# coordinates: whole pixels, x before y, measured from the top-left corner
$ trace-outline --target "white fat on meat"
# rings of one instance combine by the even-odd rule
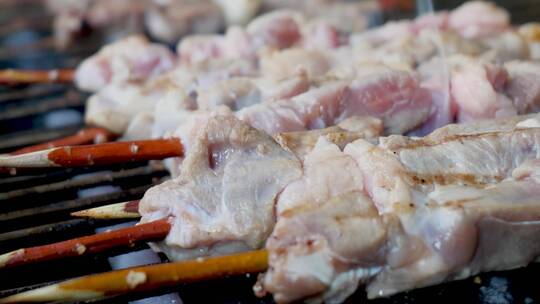
[[[104,127],[118,134],[124,133],[134,117],[143,112],[152,112],[155,102],[161,98],[163,92],[157,91],[153,91],[142,94],[142,90],[141,86],[134,84],[126,83],[122,84],[108,85],[88,99],[85,114],[85,122],[94,125]]]
[[[272,77],[234,77],[220,81],[197,90],[197,102],[199,110],[211,110],[220,105],[224,105],[235,111],[263,102],[269,102],[282,99],[291,98],[308,90],[310,86],[310,82],[305,72],[302,70],[295,75],[281,79],[276,79]]]
[[[363,179],[356,165],[354,159],[342,152],[338,146],[330,142],[324,137],[320,137],[312,151],[305,156],[303,160],[303,174],[302,178],[288,185],[279,196],[276,209],[278,214],[282,213],[300,206],[307,203],[314,206],[321,204],[330,198],[350,191],[363,190]],[[347,170],[336,170],[336,168],[347,168]]]
[[[305,92],[309,89],[312,83],[305,70],[299,69],[296,73],[285,78],[277,79],[267,76],[254,79],[253,80],[261,93],[265,101],[272,101],[290,98]]]
[[[85,121],[90,124],[104,127],[116,133],[121,134],[125,132],[134,117],[141,113],[152,114],[159,100],[171,95],[178,96],[186,96],[185,98],[177,99],[176,102],[180,107],[186,110],[193,110],[196,105],[183,89],[181,84],[176,83],[175,79],[168,74],[166,74],[142,83],[135,83],[131,82],[121,83],[113,83],[106,86],[88,99],[85,116]]]
[[[81,89],[89,91],[96,91],[113,82],[124,82],[128,80],[142,80],[154,77],[174,68],[176,61],[175,55],[165,46],[149,42],[144,36],[132,36],[118,41],[102,48],[99,52],[84,60],[78,67],[75,74],[75,84]]]
[[[538,181],[540,128],[531,125],[539,118],[532,115],[505,120],[487,121],[466,126],[454,125],[425,138],[415,139],[392,137],[376,146],[360,139],[346,146],[344,153],[356,160],[358,168],[350,166],[346,169],[362,175],[365,191],[338,193],[322,202],[305,200],[303,204],[279,214],[275,228],[265,247],[269,250],[269,270],[260,279],[256,289],[261,296],[265,291],[273,292],[276,302],[283,303],[307,299],[314,302],[340,302],[353,293],[359,284],[365,284],[368,298],[386,297],[399,292],[472,276],[481,272],[505,270],[523,266],[535,260],[540,254],[540,205],[537,198],[540,193]],[[431,163],[431,168],[443,172],[475,163],[466,174],[476,174],[482,171],[482,161],[493,167],[490,171],[502,174],[502,178],[467,181],[458,179],[448,180],[424,180],[410,177],[423,169],[426,162],[420,158],[431,156],[424,151],[431,148],[436,159],[437,151],[450,141],[461,141],[461,147],[449,147],[448,152],[452,152],[453,163]],[[394,196],[393,209],[381,208],[373,189],[379,187],[386,191],[396,190],[398,183],[410,196]],[[471,159],[473,151],[488,150],[478,160]],[[318,189],[305,187],[301,195],[310,196],[308,192],[317,193]],[[535,132],[534,139],[523,139],[523,132]],[[404,147],[411,154],[418,150],[413,159],[402,152]],[[483,143],[491,143],[489,148],[478,146],[480,136]],[[510,148],[505,147],[508,137],[514,146]]]
[[[256,73],[253,62],[248,60],[215,60],[187,67],[180,66],[162,75],[142,82],[112,83],[90,97],[87,104],[85,120],[90,123],[107,128],[119,134],[129,131],[127,138],[135,139],[139,135],[151,133],[153,137],[158,137],[175,130],[189,112],[197,109],[197,92],[208,90],[222,82],[226,82],[230,79],[250,76]],[[141,133],[141,130],[137,130],[137,121],[133,127],[131,120],[138,115],[153,115],[155,123],[153,127]],[[226,101],[230,92],[224,89],[217,91],[223,95],[215,98]]]
[[[281,146],[295,154],[298,157],[302,159],[311,152],[318,144],[318,142],[323,140],[333,144],[342,149],[349,143],[360,138],[373,139],[382,135],[383,131],[382,121],[376,118],[367,116],[354,116],[339,123],[338,125],[326,128],[306,131],[290,132],[275,134],[273,137]]]
[[[222,10],[224,14],[226,21],[228,25],[243,25],[247,24],[250,20],[254,18],[258,12],[262,4],[262,0],[213,0]]]
[[[142,223],[166,217],[170,218],[171,230],[166,239],[157,245],[174,261],[195,256],[219,254],[236,251],[260,248],[270,233],[274,223],[274,202],[277,196],[287,184],[299,178],[301,174],[301,165],[299,160],[291,153],[283,149],[269,136],[230,116],[217,116],[209,119],[202,125],[182,164],[180,176],[148,190],[141,201],[139,209],[142,216]]]
[[[320,77],[328,72],[332,66],[331,59],[326,52],[315,50],[310,50],[298,48],[291,48],[288,49],[263,55],[260,60],[261,70],[261,74],[276,79],[281,79],[296,75],[301,72],[306,73],[307,78],[312,79],[318,76]]]
[[[235,111],[255,104],[260,103],[262,97],[260,91],[250,78],[237,77],[222,81],[208,87],[203,90],[198,91],[197,98],[198,109],[203,110],[211,110],[217,106],[224,105]]]

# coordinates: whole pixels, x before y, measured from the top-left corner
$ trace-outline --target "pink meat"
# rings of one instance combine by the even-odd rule
[[[220,35],[194,35],[183,39],[179,44],[177,50],[181,62],[188,65],[214,58],[220,58],[224,57],[225,39]]]
[[[300,40],[302,35],[299,20],[301,18],[297,13],[290,11],[276,11],[271,13],[266,14],[255,19],[246,27],[246,31],[250,35],[253,44],[255,48],[266,47],[270,47],[280,49],[289,47],[296,43]]]
[[[482,119],[512,116],[518,114],[511,100],[503,94],[503,87],[507,80],[507,72],[501,67],[487,64],[483,64],[475,60],[465,58],[461,58],[452,72],[451,83],[451,91],[452,97],[458,108],[458,121],[462,122],[471,121]]]
[[[328,83],[288,100],[284,100],[269,104],[261,104],[241,110],[237,114],[240,119],[247,121],[252,125],[271,134],[287,131],[297,131],[323,128],[334,125],[347,118],[358,115],[367,115],[380,118],[384,121],[386,133],[402,133],[410,130],[419,125],[426,120],[431,112],[431,97],[426,94],[412,74],[408,72],[393,70],[386,68],[378,68],[371,71],[365,71],[350,82],[346,81]]]
[[[306,25],[303,30],[303,35],[302,44],[305,48],[312,49],[321,49],[321,50],[337,48],[340,44],[340,39],[338,30],[332,25],[326,22],[322,21],[315,21]]]
[[[508,12],[491,3],[482,1],[473,1],[465,3],[450,13],[449,20],[449,27],[458,32],[465,38],[480,38],[497,34],[507,30],[510,28],[510,18]]]
[[[112,81],[141,80],[154,77],[174,68],[176,63],[175,55],[166,47],[158,44],[151,43],[145,38],[141,36],[131,36],[104,47],[97,53],[83,61],[77,68],[75,76],[75,81],[78,87],[84,90],[91,91],[97,91]]]

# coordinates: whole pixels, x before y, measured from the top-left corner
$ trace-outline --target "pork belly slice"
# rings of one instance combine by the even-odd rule
[[[364,173],[365,188],[381,213],[392,212],[396,204],[407,203],[419,204],[425,202],[425,198],[420,194],[424,191],[432,190],[435,184],[445,185],[450,184],[483,186],[509,178],[513,170],[526,160],[540,158],[540,130],[537,115],[532,115],[466,125],[450,125],[423,138],[411,138],[400,136],[381,138],[379,146],[362,140],[349,144],[344,150],[356,159],[359,167]]]
[[[134,118],[139,115],[152,115],[158,102],[163,99],[173,95],[177,98],[175,102],[182,109],[187,110],[191,110],[195,109],[196,105],[194,100],[188,96],[184,88],[176,83],[169,75],[164,75],[151,79],[144,82],[136,82],[114,83],[107,85],[98,92],[89,97],[87,104],[85,115],[85,119],[86,123],[104,127],[118,134],[123,134],[133,122]],[[134,134],[127,135],[136,138]],[[150,133],[150,130],[144,133]]]
[[[285,303],[308,299],[320,302],[338,303],[343,301],[357,289],[359,283],[371,278],[380,271],[385,262],[385,252],[383,248],[387,241],[387,228],[382,217],[378,215],[377,210],[368,197],[359,191],[352,191],[324,201],[319,205],[311,207],[309,203],[288,211],[280,216],[272,234],[268,240],[266,247],[269,252],[269,270],[261,277],[254,289],[258,296],[270,291],[277,303]]]
[[[540,205],[538,199],[540,192],[540,185],[529,180],[521,181],[507,180],[482,189],[464,186],[443,186],[435,192],[428,195],[433,205],[410,212],[405,211],[398,215],[404,234],[422,242],[409,250],[417,250],[417,257],[411,261],[408,252],[403,251],[388,255],[388,264],[367,286],[368,297],[388,296],[395,293],[415,288],[437,284],[447,281],[466,278],[482,272],[506,270],[525,266],[536,259],[540,254]],[[463,194],[456,200],[455,193]]]
[[[537,198],[540,193],[540,185],[529,180],[523,181],[510,180],[496,184],[484,189],[456,186],[446,190],[446,194],[431,195],[432,205],[426,207],[404,208],[401,212],[379,215],[370,198],[360,192],[350,192],[326,201],[321,205],[312,206],[308,203],[281,215],[265,247],[270,251],[270,268],[254,289],[262,294],[266,291],[271,292],[277,302],[282,303],[305,299],[335,303],[341,302],[356,290],[359,284],[365,284],[369,298],[384,297],[403,291],[468,277],[481,272],[504,270],[525,266],[540,254],[540,204]],[[469,194],[457,201],[452,194],[458,191]]]
[[[427,119],[431,111],[431,101],[429,96],[420,86],[411,73],[387,68],[372,69],[373,73],[363,73],[352,80],[342,81],[329,81],[320,86],[290,99],[264,104],[259,104],[242,110],[237,113],[237,117],[270,134],[323,128],[334,125],[349,117],[361,115],[366,115],[382,118],[386,133],[403,133],[419,125]]]
[[[242,79],[255,74],[255,67],[253,62],[248,60],[214,60],[211,62],[207,62],[188,67],[178,66],[174,69],[162,75],[139,82],[111,83],[89,98],[85,115],[85,119],[87,123],[104,127],[120,134],[124,133],[126,138],[137,139],[139,134],[150,134],[154,137],[159,137],[164,135],[166,131],[173,131],[182,121],[188,113],[200,107],[204,108],[204,98],[209,106],[216,106],[212,102],[225,104],[233,108],[242,107],[258,101],[254,96],[249,96],[252,89],[244,90],[241,86],[237,91],[249,94],[242,100],[237,100],[230,96],[231,92],[222,89],[228,82],[238,78]],[[148,128],[148,125],[141,125],[134,119],[139,116],[153,116],[154,126],[142,132],[136,128],[141,127]],[[202,94],[201,105],[197,104],[197,94]],[[212,97],[210,101],[203,95],[206,91]]]
[[[269,136],[230,116],[216,116],[208,119],[207,123],[201,127],[181,167],[181,175],[147,191],[140,204],[142,223],[169,216],[172,226],[171,230],[166,240],[157,244],[171,259],[175,260],[204,255],[211,255],[260,248],[270,233],[274,223],[274,203],[277,196],[287,184],[301,176],[301,165],[299,160],[291,153],[283,149]]]
[[[472,134],[472,126],[462,127],[457,126],[424,139],[407,139],[392,137],[377,146],[360,139],[349,144],[341,155],[348,156],[356,161],[357,166],[348,165],[343,173],[360,176],[364,184],[355,189],[344,183],[336,183],[335,192],[324,195],[322,200],[315,200],[309,195],[319,195],[321,187],[292,187],[296,182],[287,187],[280,197],[278,207],[288,189],[295,190],[297,199],[292,207],[282,209],[273,232],[265,246],[270,252],[270,267],[254,289],[262,294],[267,291],[272,293],[277,302],[290,302],[302,299],[330,302],[340,302],[353,293],[359,284],[365,284],[369,298],[384,297],[403,291],[468,277],[484,271],[504,270],[524,266],[540,256],[540,200],[538,140],[539,128],[530,126],[539,121],[529,116],[500,122],[500,134],[493,131],[497,123],[481,123],[477,133]],[[480,162],[488,162],[489,171],[501,174],[501,178],[487,178],[474,181],[456,179],[424,181],[410,177],[429,163],[433,170],[443,172],[469,164],[469,174],[477,174],[486,168]],[[442,155],[438,149],[455,140],[462,146],[452,146],[445,150],[454,160],[451,165],[432,162]],[[470,152],[486,149],[485,142],[489,151],[476,161],[469,160]],[[416,150],[422,153],[408,155]],[[416,146],[421,141],[424,145]]]
[[[312,151],[305,155],[302,162],[303,168],[303,172],[302,177],[288,185],[280,195],[277,201],[276,208],[278,215],[305,204],[308,202],[312,206],[320,204],[337,195],[351,191],[361,191],[363,188],[363,177],[354,159],[345,153],[335,144],[331,142],[325,137],[320,137],[317,142]]]
[[[86,59],[78,66],[75,76],[75,83],[81,89],[94,92],[97,91],[113,81],[118,82],[123,82],[129,80],[142,80],[156,76],[175,67],[176,61],[175,55],[165,46],[149,42],[144,36],[131,36],[118,41],[104,47],[97,53]]]
[[[307,133],[312,139],[303,146],[297,139],[299,134],[280,134],[285,138],[294,138],[289,141],[280,142],[282,147],[269,136],[236,119],[231,113],[224,110],[220,113],[196,117],[198,129],[189,131],[196,134],[187,135],[188,140],[183,140],[187,153],[186,158],[174,167],[178,169],[173,174],[173,179],[150,189],[143,198],[140,209],[143,222],[169,216],[173,226],[168,238],[157,246],[175,260],[198,256],[222,254],[260,248],[273,227],[275,220],[276,201],[280,200],[277,209],[282,210],[291,208],[308,198],[296,195],[301,188],[318,189],[317,196],[306,190],[310,198],[323,202],[326,197],[352,190],[363,189],[362,176],[335,170],[336,167],[356,167],[355,160],[342,152],[337,143],[343,146],[354,139],[378,134],[382,129],[380,120],[368,117],[354,117],[343,122],[341,126]],[[292,153],[296,149],[304,151],[305,155],[296,155]],[[295,143],[294,149],[289,145]]]

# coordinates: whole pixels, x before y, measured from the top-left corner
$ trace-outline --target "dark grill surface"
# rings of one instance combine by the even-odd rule
[[[35,171],[20,171],[16,176],[0,175],[0,254],[19,248],[40,245],[95,233],[95,229],[121,223],[119,220],[89,220],[69,217],[70,212],[117,202],[140,198],[146,189],[166,177],[167,173],[160,164],[137,163],[99,168]],[[86,96],[69,85],[36,85],[32,86],[0,87],[0,153],[5,153],[21,147],[72,134],[83,126],[82,117]],[[62,52],[55,50],[52,45],[50,26],[51,19],[33,4],[0,9],[0,68],[50,68],[73,67],[83,58],[94,52],[100,46],[94,38],[83,41],[75,47]],[[371,302],[376,303],[535,303],[540,299],[540,290],[537,283],[540,272],[539,265],[532,265],[524,269],[482,275],[476,278],[423,289]],[[0,297],[78,276],[112,270],[108,258],[149,248],[146,244],[88,257],[81,257],[0,271]],[[173,290],[164,290],[149,294],[136,294],[98,301],[102,303],[125,303],[139,299],[146,299],[146,303],[167,303],[151,297],[177,291],[184,303],[272,303],[271,298],[258,299],[254,297],[251,288],[256,278],[252,275],[179,286]],[[365,301],[365,292],[357,292],[347,303]],[[100,193],[87,195],[93,189],[101,189]],[[160,256],[162,261],[166,261],[166,257]]]

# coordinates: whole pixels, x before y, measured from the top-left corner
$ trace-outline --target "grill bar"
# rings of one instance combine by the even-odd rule
[[[20,118],[46,113],[55,110],[76,107],[80,107],[84,106],[85,102],[80,95],[73,92],[68,92],[65,97],[59,98],[54,98],[41,102],[37,104],[27,105],[18,106],[0,113],[0,122]]]

